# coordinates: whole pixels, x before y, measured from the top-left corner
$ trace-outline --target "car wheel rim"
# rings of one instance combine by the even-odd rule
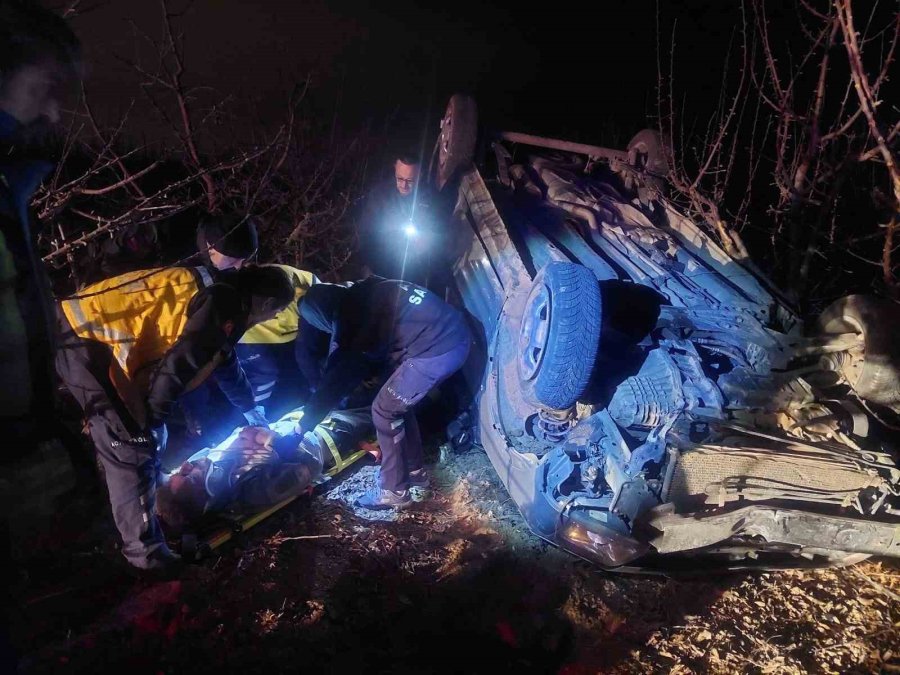
[[[542,284],[533,290],[526,306],[526,312],[520,335],[519,352],[521,357],[522,375],[525,380],[531,380],[535,378],[542,362],[547,346],[551,316],[551,297],[547,286]]]

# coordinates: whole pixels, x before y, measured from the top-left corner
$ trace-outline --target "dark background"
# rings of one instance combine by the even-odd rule
[[[696,0],[675,5],[645,0],[617,0],[579,5],[546,3],[529,9],[525,2],[507,10],[470,2],[448,3],[433,11],[405,3],[380,3],[376,10],[367,3],[265,0],[198,0],[191,4],[169,3],[185,36],[186,84],[207,86],[241,101],[241,115],[259,126],[280,124],[291,87],[309,77],[318,110],[346,128],[368,123],[407,143],[431,142],[437,120],[451,92],[464,91],[475,95],[483,119],[494,127],[621,146],[656,113],[657,52],[667,61],[675,28],[677,89],[697,114],[706,114],[718,91],[727,47],[740,20],[739,3]],[[98,113],[110,123],[137,98],[131,116],[150,136],[154,131],[152,110],[141,104],[137,76],[121,59],[148,60],[152,51],[141,33],[158,38],[162,23],[158,2],[111,2],[87,8],[73,23],[86,45],[88,70],[85,85]]]
[[[517,131],[623,149],[638,130],[657,126],[658,72],[665,73],[664,95],[671,91],[675,121],[675,154],[690,176],[705,145],[701,137],[717,127],[716,107],[730,105],[739,81],[741,30],[747,24],[749,42],[756,40],[752,11],[739,0],[630,0],[493,7],[464,0],[427,8],[413,4],[312,0],[294,3],[277,0],[169,0],[168,7],[185,49],[184,85],[192,89],[190,103],[202,155],[230,156],[236,149],[264,145],[286,121],[292,93],[305,89],[297,135],[305,134],[304,156],[334,157],[343,147],[362,170],[366,190],[379,179],[389,179],[391,158],[400,152],[418,152],[428,164],[445,104],[454,91],[472,94],[478,103],[481,129]],[[176,138],[142,91],[142,79],[128,61],[152,70],[158,51],[151,42],[163,36],[163,13],[159,0],[83,0],[72,23],[86,46],[86,95],[104,126],[116,127],[127,110],[129,118],[119,142],[125,148],[139,147],[158,157]],[[760,141],[765,125],[771,131],[775,113],[763,104],[760,127],[751,129],[759,96],[754,85],[746,86],[747,114],[731,134],[740,152],[764,141],[756,175],[748,176],[752,164],[740,156],[719,204],[725,218],[740,231],[756,263],[786,289],[806,243],[788,241],[773,214],[780,196],[772,173],[780,152],[772,134]],[[886,191],[885,173],[872,164],[858,166],[841,186],[834,213],[821,215],[810,205],[802,231],[819,231],[821,218],[835,214],[838,237],[817,243],[823,248],[807,284],[796,289],[799,300],[811,296],[811,311],[845,293],[865,291],[880,283],[881,239],[872,236],[856,248],[860,257],[847,256],[844,240],[869,231],[888,217],[873,199],[873,184]],[[797,0],[764,3],[770,41],[784,77],[808,51],[808,13]],[[897,5],[886,0],[876,3],[857,1],[857,28],[889,26]],[[829,75],[829,105],[839,106],[849,81],[842,46],[836,46]],[[799,97],[814,93],[815,67],[807,67],[798,80]],[[887,33],[869,48],[867,67],[874,75]],[[896,85],[890,82],[879,93],[884,102],[895,100]],[[745,214],[737,213],[750,187],[753,197]],[[764,73],[758,49],[753,57],[755,72]],[[209,109],[220,104],[223,113],[208,118]],[[802,112],[808,101],[798,99],[794,105]],[[815,0],[814,7],[827,7],[827,0]],[[803,138],[797,125],[792,141]]]

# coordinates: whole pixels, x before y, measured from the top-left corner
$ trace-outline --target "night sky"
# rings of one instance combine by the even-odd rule
[[[677,18],[677,86],[698,109],[718,91],[724,54],[739,17],[736,3],[697,0],[672,6],[652,0],[610,0],[574,8],[566,3],[546,3],[544,10],[493,8],[469,2],[446,3],[439,10],[425,9],[409,3],[383,3],[376,11],[366,3],[312,1],[292,4],[277,0],[198,0],[189,6],[172,0],[171,9],[184,12],[179,22],[186,35],[187,83],[213,87],[200,96],[232,95],[241,100],[241,110],[258,124],[276,126],[282,121],[285,101],[293,84],[311,76],[318,110],[349,128],[362,122],[389,124],[391,134],[415,139],[442,110],[449,95],[458,90],[475,94],[484,120],[492,126],[600,143],[624,145],[656,109],[657,3],[666,60],[674,22]],[[97,112],[110,122],[139,95],[134,74],[117,57],[133,58],[139,49],[145,59],[151,54],[132,26],[158,37],[161,24],[159,4],[149,0],[142,2],[107,2],[75,18],[74,25],[86,46],[88,66],[86,86]],[[139,102],[132,114],[138,126],[153,134],[152,111]]]

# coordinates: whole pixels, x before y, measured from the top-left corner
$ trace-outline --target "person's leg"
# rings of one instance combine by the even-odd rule
[[[403,454],[404,464],[407,473],[422,469],[423,463],[423,453],[421,435],[417,418],[415,412],[410,409],[404,417],[404,426],[406,430],[406,443]]]
[[[171,555],[155,514],[155,492],[159,466],[154,440],[147,434],[133,434],[119,422],[115,422],[108,417],[98,415],[89,419],[90,431],[104,469],[114,520],[123,540],[122,553],[133,566],[143,569],[155,568],[166,562]]]
[[[408,490],[408,470],[422,468],[422,451],[418,425],[411,410],[431,389],[460,368],[468,353],[469,345],[467,341],[448,353],[432,357],[407,359],[389,378],[376,397],[372,407],[372,414],[382,454],[381,477],[381,488],[397,492]]]
[[[103,466],[115,523],[123,540],[123,554],[134,567],[146,569],[166,566],[174,557],[168,548],[154,512],[155,489],[158,463],[155,443],[130,415],[111,382],[108,371],[112,356],[109,347],[79,338],[64,328],[56,359],[57,370],[62,380],[84,411],[98,455]]]

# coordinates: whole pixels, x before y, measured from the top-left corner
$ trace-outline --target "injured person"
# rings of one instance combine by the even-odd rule
[[[300,439],[290,433],[302,416],[302,408],[288,413],[268,428],[243,426],[215,447],[202,450],[189,457],[180,467],[162,478],[157,494],[157,514],[173,534],[185,531],[216,515],[246,515],[266,509],[311,490],[316,483],[339,472],[365,455],[367,451],[357,448],[374,433],[370,409],[336,411]]]

